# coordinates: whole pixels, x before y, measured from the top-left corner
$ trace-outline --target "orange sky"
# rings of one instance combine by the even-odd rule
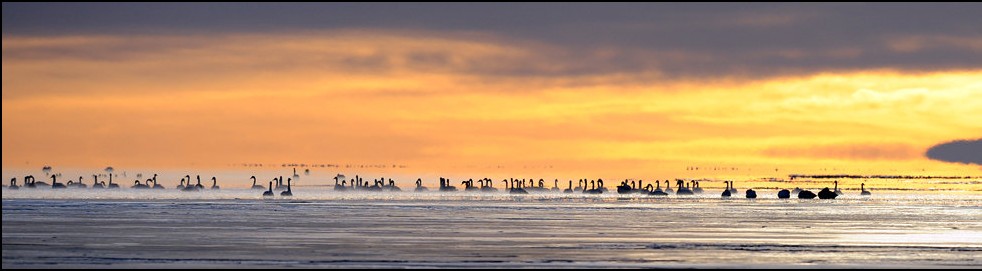
[[[219,167],[234,163],[358,163],[405,164],[409,173],[453,171],[478,174],[495,172],[626,177],[642,174],[665,175],[687,174],[686,167],[737,167],[760,176],[780,167],[782,175],[835,169],[846,172],[882,174],[978,174],[980,167],[927,160],[923,154],[930,146],[950,140],[978,138],[982,127],[982,70],[945,70],[930,72],[907,72],[887,69],[847,70],[769,77],[675,77],[648,70],[598,74],[503,75],[500,71],[522,71],[522,65],[537,65],[535,71],[564,70],[563,65],[587,65],[606,56],[603,48],[579,61],[551,61],[557,48],[546,44],[479,34],[403,33],[369,30],[180,36],[3,36],[3,167],[39,168],[43,164],[79,167]],[[683,60],[695,56],[666,53],[646,57]]]

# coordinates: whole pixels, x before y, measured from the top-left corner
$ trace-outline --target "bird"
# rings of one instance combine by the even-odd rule
[[[686,183],[682,180],[677,180],[678,190],[677,188],[676,195],[694,195],[694,193],[687,187],[683,187],[683,184]]]
[[[757,196],[756,192],[752,189],[749,189],[745,191],[746,198],[756,198]]]
[[[288,178],[287,181],[286,191],[281,192],[280,196],[288,197],[292,196],[291,183],[292,178]]]
[[[138,181],[140,180],[136,180],[135,179],[134,184],[131,188],[136,189],[146,189],[151,187],[140,182]],[[149,179],[147,179],[147,182],[148,184],[152,181]]]
[[[696,194],[701,194],[705,191],[699,186],[699,182],[697,181],[693,181],[693,187],[692,192]]]
[[[524,185],[524,182],[519,180],[512,180],[511,188],[509,189],[509,193],[512,194],[528,194],[528,191],[521,187],[522,186]]]
[[[264,189],[266,188],[261,185],[258,185],[256,182],[256,177],[254,176],[249,177],[252,179],[253,183],[251,189]]]
[[[273,182],[271,181],[269,186],[269,190],[268,190],[263,193],[263,197],[272,197],[274,196],[273,189]]]
[[[418,178],[415,184],[416,184],[416,187],[414,191],[418,192],[427,191],[428,189],[428,188],[422,185],[422,181],[421,178]]]
[[[10,186],[7,188],[10,190],[18,190],[19,188],[19,187],[16,183],[16,178],[12,178],[10,181]]]
[[[865,184],[866,183],[862,183],[861,185],[861,189],[862,191],[860,195],[863,196],[871,196],[871,193],[867,190],[864,188]],[[13,184],[12,185],[13,187]]]
[[[665,180],[666,185],[666,189],[663,191],[667,194],[671,194],[675,192],[671,188],[669,180]]]
[[[558,186],[558,179],[554,179],[554,187],[550,189],[554,192],[557,192],[561,189]]]
[[[217,190],[221,188],[218,186],[217,185],[217,178],[213,176],[212,178],[213,184],[210,189],[215,190]]]
[[[723,191],[720,197],[727,198],[731,197],[731,193],[729,189],[729,181],[725,181],[723,182],[727,185],[726,186]]]
[[[818,197],[821,199],[834,199],[839,195],[837,194],[826,187],[827,188],[823,188],[818,194]]]
[[[105,188],[105,184],[98,181],[98,177],[97,175],[93,175],[94,178],[94,182],[92,188],[95,189],[103,189]]]
[[[785,189],[784,189],[778,192],[778,198],[782,198],[787,199],[785,198],[790,198],[790,194],[791,194],[789,190]]]
[[[176,188],[177,190],[181,190],[185,188],[185,180],[183,177],[180,181],[180,183]]]
[[[204,187],[200,182],[200,175],[198,175],[196,176],[197,180],[197,183],[195,185],[196,189],[204,189]]]
[[[648,195],[655,196],[667,196],[668,194],[662,190],[660,186],[660,182],[656,180],[655,182],[657,186],[654,190],[648,193]]]
[[[155,189],[166,189],[163,186],[158,184],[157,181],[156,176],[157,178],[157,174],[154,174],[154,175],[151,180],[153,181],[153,185],[152,188]]]
[[[56,180],[57,175],[55,174],[51,174],[53,175],[50,175],[52,179],[52,183],[51,185],[52,189],[63,189],[67,187],[64,184],[60,183],[59,184]]]
[[[837,185],[838,183],[837,179],[834,183],[834,188],[833,192],[834,192],[838,195],[843,195],[843,191],[842,193],[840,189],[839,190]]]
[[[798,194],[798,198],[801,199],[812,199],[816,197],[816,194],[810,191],[806,190],[800,190],[800,191]]]
[[[735,189],[734,185],[734,181],[729,181],[729,190],[731,193],[735,193],[739,192]]]
[[[563,193],[572,193],[573,191],[572,185],[572,181],[570,180],[569,179],[569,184],[568,188],[563,191]]]
[[[109,182],[107,188],[110,189],[118,189],[120,188],[119,185],[112,182],[112,175],[110,172],[109,177]]]
[[[589,190],[585,190],[584,193],[587,194],[602,194],[603,192],[602,188],[603,186],[602,180],[599,179],[595,181],[590,181],[591,189]]]

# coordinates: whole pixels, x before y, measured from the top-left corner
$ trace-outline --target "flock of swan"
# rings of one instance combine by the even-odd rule
[[[609,192],[602,179],[592,180],[580,179],[575,188],[571,179],[566,189],[560,189],[558,178],[550,189],[545,187],[545,180],[510,179],[500,180],[508,194],[523,194],[548,192],[570,194],[576,193],[589,194],[601,194]],[[642,181],[624,180],[616,188],[617,194],[634,194],[658,197],[675,194],[681,196],[703,194],[704,190],[700,186],[699,181],[688,181],[677,179],[673,190],[669,180],[664,180],[664,190],[661,181],[655,181],[646,185]],[[368,192],[401,191],[392,179],[382,178],[369,182],[357,176],[349,181],[340,174],[334,177],[335,184],[333,188],[336,191],[364,191]],[[285,185],[282,176],[273,179],[269,183],[268,187],[258,184],[255,176],[249,177],[252,181],[251,189],[264,190],[262,196],[266,198],[275,196],[275,191],[279,191],[281,197],[292,197],[292,180],[299,177],[295,172],[293,178],[287,178]],[[784,189],[777,192],[778,198],[787,199],[794,195],[800,199],[834,199],[844,193],[838,188],[838,181],[835,181],[833,190],[827,187],[816,193],[798,188],[792,190]],[[73,179],[65,183],[58,182],[57,178],[60,174],[49,175],[51,184],[36,180],[32,175],[24,176],[23,181],[23,188],[35,188],[50,187],[51,189],[88,188],[81,175],[76,183]],[[202,185],[200,176],[196,176],[194,184],[190,175],[185,175],[176,189],[180,191],[190,192],[219,189],[216,176],[211,178],[212,183],[210,187]],[[476,181],[472,179],[461,181],[462,191],[485,192],[499,192],[491,178],[484,178]],[[143,182],[135,179],[132,189],[166,189],[157,183],[157,174]],[[99,175],[93,175],[92,189],[120,189],[119,185],[113,182],[111,173],[107,182],[98,180]],[[731,198],[739,193],[732,181],[724,181],[725,187],[721,194],[721,198]],[[450,179],[440,177],[438,192],[455,192],[459,189],[452,184]],[[416,179],[414,192],[429,191],[429,188],[422,185],[422,179]],[[7,189],[12,190],[20,189],[16,178],[12,178]],[[748,188],[743,195],[747,198],[757,198],[757,192]],[[860,196],[872,196],[862,183]]]

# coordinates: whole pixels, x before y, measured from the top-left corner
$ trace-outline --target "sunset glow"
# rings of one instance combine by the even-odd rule
[[[725,172],[699,172],[700,177],[757,176],[780,169],[776,176],[831,168],[875,174],[978,174],[978,166],[931,161],[923,155],[929,147],[948,140],[977,138],[982,130],[982,69],[921,72],[886,69],[842,70],[768,76],[671,76],[652,69],[577,74],[569,71],[582,67],[610,65],[605,55],[618,53],[601,47],[584,56],[572,56],[556,45],[476,33],[397,32],[374,29],[267,34],[131,36],[3,36],[3,166],[37,168],[44,164],[99,167],[107,165],[148,167],[221,166],[238,163],[366,163],[407,165],[406,172],[509,173],[547,173],[551,176],[668,177],[684,174],[689,166],[739,168]],[[657,63],[664,55],[641,55],[639,61]]]

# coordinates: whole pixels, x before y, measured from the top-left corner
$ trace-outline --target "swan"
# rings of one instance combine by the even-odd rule
[[[812,199],[816,197],[817,195],[810,191],[806,190],[800,190],[800,191],[798,194],[798,198],[801,199]]]
[[[727,185],[726,186],[723,191],[720,197],[727,198],[731,197],[731,193],[732,194],[729,189],[729,181],[725,181],[723,182]]]
[[[152,188],[155,189],[166,189],[163,186],[158,184],[157,181],[156,176],[157,178],[157,174],[153,174],[155,175],[152,177],[153,184]]]
[[[670,184],[669,180],[665,180],[666,186],[666,188],[664,192],[667,194],[670,194],[675,193],[672,189],[670,185]]]
[[[145,189],[150,188],[149,186],[142,183],[135,179],[134,184],[131,188],[136,189]],[[152,181],[149,179],[147,179],[147,182],[148,184]]]
[[[269,190],[265,191],[264,190],[263,197],[272,197],[274,196],[273,189],[273,183],[274,182],[270,181],[269,186]]]
[[[572,181],[570,180],[569,179],[569,184],[568,188],[563,191],[563,193],[572,193],[573,191],[572,185]]]
[[[839,195],[837,194],[826,187],[818,193],[818,197],[821,199],[834,199]]]
[[[746,198],[756,198],[757,196],[756,192],[752,189],[749,189],[745,191]]]
[[[63,189],[67,187],[64,184],[58,183],[57,184],[56,177],[57,176],[56,174],[52,174],[51,176],[52,180],[52,184],[51,185],[52,189]]]
[[[204,187],[200,182],[200,175],[197,175],[196,178],[197,179],[197,183],[195,185],[196,189],[204,189]]]
[[[621,184],[616,187],[617,189],[617,193],[620,194],[624,194],[631,193],[633,189],[633,187],[627,183],[628,181],[629,180],[625,180],[621,182]]]
[[[401,189],[397,186],[395,184],[393,180],[392,179],[388,179],[389,183],[385,188],[386,190],[391,191],[401,191]]]
[[[104,189],[106,184],[98,182],[98,177],[97,175],[93,175],[94,179],[94,182],[92,188],[95,189]]]
[[[221,188],[218,186],[217,185],[217,178],[213,176],[212,178],[213,184],[210,189],[215,190],[217,190]]]
[[[699,186],[699,182],[697,181],[693,181],[692,185],[693,187],[692,191],[696,194],[701,194],[705,191]]]
[[[729,181],[729,191],[732,193],[736,193],[739,191],[735,189],[734,185],[734,181],[730,180],[732,181]]]
[[[428,188],[423,186],[422,187],[422,182],[421,178],[418,178],[416,182],[416,187],[414,191],[418,192],[427,191],[428,191]]]
[[[597,187],[598,186],[602,187],[602,183],[601,179],[596,181],[590,181],[591,189],[589,190],[584,191],[585,194],[602,194],[603,192],[604,191]]]
[[[185,180],[183,177],[180,181],[180,183],[176,188],[176,189],[181,190],[185,188]]]
[[[118,189],[120,188],[119,185],[112,182],[112,175],[110,172],[109,177],[109,182],[107,188],[110,189]]]
[[[785,198],[790,198],[791,193],[789,190],[785,189],[784,189],[778,192],[778,198],[787,199]]]
[[[552,190],[550,191],[557,192],[561,189],[558,186],[558,179],[554,179],[554,187],[550,189]]]
[[[863,196],[871,196],[871,193],[867,190],[864,188],[865,184],[866,183],[862,183],[861,185],[861,189],[862,191],[860,195]]]
[[[661,189],[660,185],[660,181],[658,181],[656,180],[655,182],[657,186],[656,187],[653,191],[649,192],[648,195],[655,196],[667,196],[668,194]]]
[[[16,178],[12,178],[10,181],[10,186],[7,188],[10,190],[18,190],[19,188],[19,187],[16,183]]]
[[[280,196],[288,197],[292,196],[291,183],[292,178],[288,178],[287,181],[286,191],[281,192]]]
[[[49,184],[45,182],[41,181],[39,182],[32,176],[34,175],[29,175],[31,182],[30,188],[34,188],[38,186],[44,186],[49,187],[53,186],[53,184]]]
[[[86,186],[83,182],[83,177],[81,176],[80,175],[79,180],[77,183],[72,183],[74,182],[70,181],[69,180],[68,187],[81,188],[87,188],[87,184]]]
[[[528,194],[528,191],[521,187],[524,186],[524,181],[517,180],[513,180],[510,188],[509,191],[510,194]]]
[[[833,192],[837,194],[838,195],[843,195],[843,193],[840,189],[839,190],[837,185],[838,183],[837,179],[835,182],[834,180],[834,188]]]
[[[440,191],[444,192],[448,192],[457,191],[457,188],[451,185],[450,184],[450,180],[441,177],[440,179],[441,179]]]
[[[489,178],[485,178],[484,181],[484,186],[482,186],[481,191],[484,192],[496,192],[499,190],[498,189],[493,187],[493,180],[492,180]]]
[[[682,180],[678,180],[677,183],[678,188],[676,192],[676,195],[694,195],[694,194],[688,187],[684,187],[682,186],[686,183]]]
[[[261,185],[259,185],[256,183],[257,181],[255,176],[251,176],[250,179],[252,179],[253,183],[251,189],[264,189],[266,188]]]

